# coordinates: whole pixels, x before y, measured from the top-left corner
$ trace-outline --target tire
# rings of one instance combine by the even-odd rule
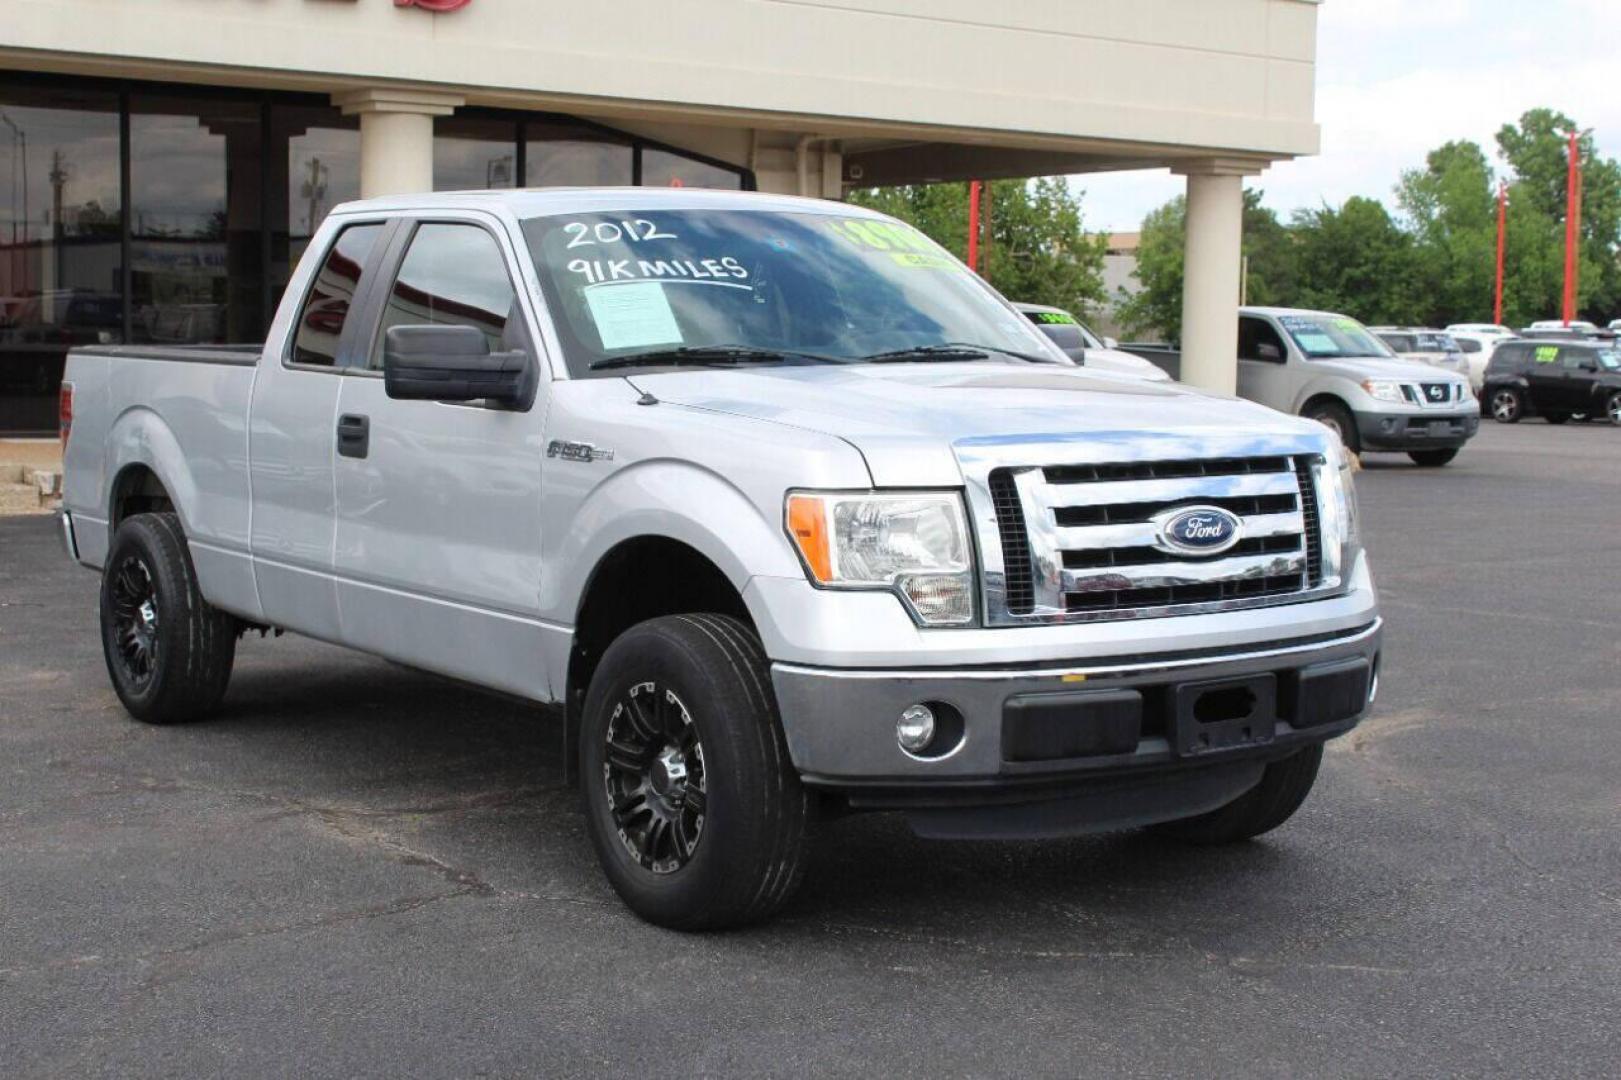
[[[1606,400],[1605,414],[1608,420],[1612,425],[1621,426],[1621,392],[1612,392]]]
[[[1280,826],[1298,810],[1312,789],[1321,764],[1323,748],[1319,743],[1267,766],[1259,783],[1232,803],[1206,814],[1153,826],[1155,832],[1192,844],[1213,845],[1232,843],[1253,838]]]
[[[1490,403],[1491,416],[1498,422],[1508,424],[1517,423],[1524,416],[1524,398],[1518,390],[1511,388],[1502,388],[1492,392]]]
[[[236,620],[203,600],[178,516],[169,512],[132,515],[117,528],[106,560],[100,596],[100,617],[104,655],[114,690],[132,718],[154,724],[180,723],[200,718],[220,705],[232,672],[237,634]]]
[[[1348,409],[1340,403],[1332,401],[1321,401],[1308,406],[1301,414],[1306,418],[1315,420],[1326,425],[1338,435],[1343,445],[1353,454],[1361,453],[1360,435],[1352,415]]]
[[[590,683],[578,741],[580,776],[588,830],[610,884],[630,909],[649,923],[685,931],[722,929],[762,921],[780,909],[794,893],[803,875],[810,801],[789,759],[763,649],[753,631],[734,618],[709,613],[660,617],[631,627],[608,647]]]
[[[1453,461],[1459,452],[1457,448],[1448,449],[1413,451],[1409,451],[1409,456],[1419,467],[1442,467]]]
[[[1553,425],[1562,425],[1568,422],[1571,418],[1571,414],[1565,413],[1546,413],[1543,417],[1548,424]]]

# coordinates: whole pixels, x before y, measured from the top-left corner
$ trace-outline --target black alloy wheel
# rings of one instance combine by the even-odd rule
[[[649,681],[631,687],[616,704],[606,731],[602,777],[619,840],[640,866],[657,874],[669,874],[689,863],[702,837],[707,805],[707,791],[703,747],[690,713],[674,690]]]
[[[110,576],[109,590],[115,659],[128,686],[138,692],[150,685],[159,661],[159,619],[156,590],[151,569],[139,554],[130,554],[121,560]]]

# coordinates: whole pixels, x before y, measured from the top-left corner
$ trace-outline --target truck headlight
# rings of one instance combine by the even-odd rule
[[[975,612],[973,562],[961,496],[953,492],[903,492],[881,493],[793,492],[786,497],[786,527],[813,583],[824,588],[892,590],[900,597],[921,624],[932,626],[961,626],[973,622]]]
[[[1342,578],[1357,543],[1359,532],[1358,511],[1350,455],[1335,441],[1316,468],[1316,476],[1322,536],[1324,580]]]
[[[1379,401],[1402,403],[1406,401],[1400,383],[1394,380],[1378,379],[1367,379],[1360,384],[1363,390],[1371,397]]]

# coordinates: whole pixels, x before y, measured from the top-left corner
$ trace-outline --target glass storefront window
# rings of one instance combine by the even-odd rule
[[[346,117],[336,108],[317,106],[289,106],[277,104],[271,110],[269,158],[272,175],[268,192],[267,218],[271,223],[270,295],[268,313],[274,313],[293,269],[297,264],[318,227],[335,205],[360,198],[360,142],[358,117]]]
[[[739,172],[714,166],[673,152],[646,147],[642,152],[642,182],[643,186],[718,188],[738,191],[743,185],[743,178]]]
[[[468,116],[449,116],[436,118],[434,132],[434,187],[436,191],[450,191],[516,187],[518,183],[517,150],[517,125],[515,121]]]
[[[76,345],[121,342],[123,325],[120,254],[120,148],[118,102],[114,94],[28,86],[0,88],[0,433],[50,433],[56,426],[56,397],[67,349]]]
[[[136,96],[131,103],[130,131],[132,340],[172,344],[252,341],[264,325],[261,163],[262,137],[259,106],[246,102]]]
[[[630,139],[575,124],[531,122],[525,125],[526,144],[525,187],[560,186],[628,186],[633,184],[635,151]]]

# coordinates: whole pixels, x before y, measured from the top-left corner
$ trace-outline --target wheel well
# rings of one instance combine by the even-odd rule
[[[1305,416],[1314,406],[1323,405],[1333,405],[1349,413],[1351,411],[1349,405],[1335,394],[1326,392],[1315,395],[1304,403],[1299,410],[1300,416]]]
[[[729,615],[753,626],[739,591],[715,564],[691,546],[668,538],[647,536],[622,542],[600,560],[589,579],[577,616],[568,672],[567,704],[569,711],[577,717],[596,666],[608,646],[625,630],[645,620],[665,615],[702,612]]]
[[[146,465],[128,465],[119,473],[114,483],[110,504],[111,526],[114,530],[125,519],[133,514],[174,511],[172,499],[158,476]]]

